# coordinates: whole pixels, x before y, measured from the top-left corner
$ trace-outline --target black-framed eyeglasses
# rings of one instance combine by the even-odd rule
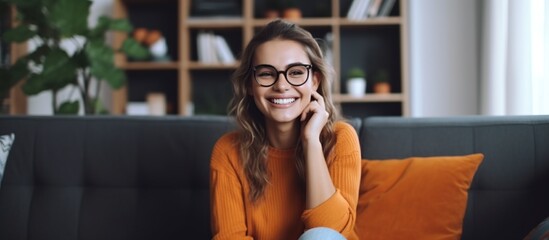
[[[294,86],[300,86],[306,83],[309,77],[309,71],[313,66],[310,64],[306,64],[298,63],[289,65],[285,71],[278,71],[273,65],[263,64],[257,65],[253,67],[255,81],[262,87],[269,87],[275,84],[278,80],[281,73],[283,74],[286,79],[288,83]]]

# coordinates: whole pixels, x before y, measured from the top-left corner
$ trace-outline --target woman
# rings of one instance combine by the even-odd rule
[[[211,162],[211,184],[212,224],[214,239],[297,239],[303,234],[302,239],[322,239],[313,237],[316,231],[325,237],[334,232],[336,237],[327,239],[357,239],[354,228],[360,176],[360,148],[355,130],[348,124],[338,120],[338,114],[331,100],[330,85],[331,80],[330,68],[323,59],[321,49],[308,31],[283,20],[275,20],[255,35],[244,51],[239,65],[232,78],[234,95],[229,107],[231,115],[235,116],[238,130],[222,136],[213,148]]]

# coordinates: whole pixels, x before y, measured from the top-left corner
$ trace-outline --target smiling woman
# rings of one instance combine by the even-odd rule
[[[229,105],[231,115],[235,117],[238,127],[237,131],[228,133],[220,138],[213,148],[210,167],[211,181],[212,221],[214,239],[297,239],[307,230],[312,229],[300,239],[311,239],[315,232],[330,230],[331,239],[358,239],[354,230],[355,215],[360,177],[360,148],[355,130],[348,124],[340,120],[331,97],[332,70],[323,57],[321,49],[310,33],[295,24],[280,20],[273,20],[252,39],[242,54],[241,63],[232,77],[233,97]]]

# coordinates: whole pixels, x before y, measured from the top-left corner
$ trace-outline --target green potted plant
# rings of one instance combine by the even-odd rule
[[[88,27],[88,19],[90,8],[92,2],[88,0],[0,0],[0,2],[15,6],[18,13],[18,26],[6,32],[2,37],[3,41],[21,43],[31,39],[38,44],[33,51],[18,59],[16,63],[9,67],[0,68],[0,97],[5,95],[11,87],[15,86],[19,81],[26,80],[22,87],[23,92],[28,95],[33,95],[46,91],[52,91],[52,104],[55,114],[75,114],[79,112],[80,100],[85,114],[96,114],[104,112],[99,96],[100,85],[105,82],[115,89],[122,87],[125,83],[126,77],[124,71],[115,67],[114,58],[115,51],[120,51],[135,59],[146,59],[150,52],[129,36],[117,50],[113,49],[106,41],[106,32],[111,31],[119,31],[127,33],[132,32],[132,26],[127,19],[114,19],[104,16],[100,17],[95,27]],[[57,95],[60,90],[70,85],[75,86],[80,99],[75,101],[67,100],[57,103]],[[62,41],[70,39],[76,46],[74,53],[70,53],[62,47]]]
[[[387,94],[391,92],[391,87],[389,81],[389,74],[387,70],[385,69],[379,69],[374,76],[373,80],[374,82],[373,89],[374,93],[383,94]]]
[[[346,80],[347,91],[351,96],[356,97],[361,97],[365,94],[366,86],[366,76],[365,71],[360,68],[356,67],[352,67],[347,73],[347,82]]]

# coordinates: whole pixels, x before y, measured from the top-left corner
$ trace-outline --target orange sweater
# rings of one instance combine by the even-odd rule
[[[333,160],[328,167],[333,182],[337,192],[323,203],[312,209],[305,209],[305,191],[300,182],[294,162],[294,149],[285,150],[269,148],[268,155],[268,169],[270,179],[264,193],[264,197],[255,203],[249,202],[249,186],[242,167],[238,159],[239,156],[235,131],[222,136],[215,145],[212,153],[210,171],[210,181],[213,240],[230,239],[289,239],[297,239],[306,229],[322,226],[337,230],[350,240],[358,238],[354,230],[360,177],[360,147],[356,132],[349,124],[342,122],[336,122],[335,129],[337,138],[335,147],[329,157]]]

